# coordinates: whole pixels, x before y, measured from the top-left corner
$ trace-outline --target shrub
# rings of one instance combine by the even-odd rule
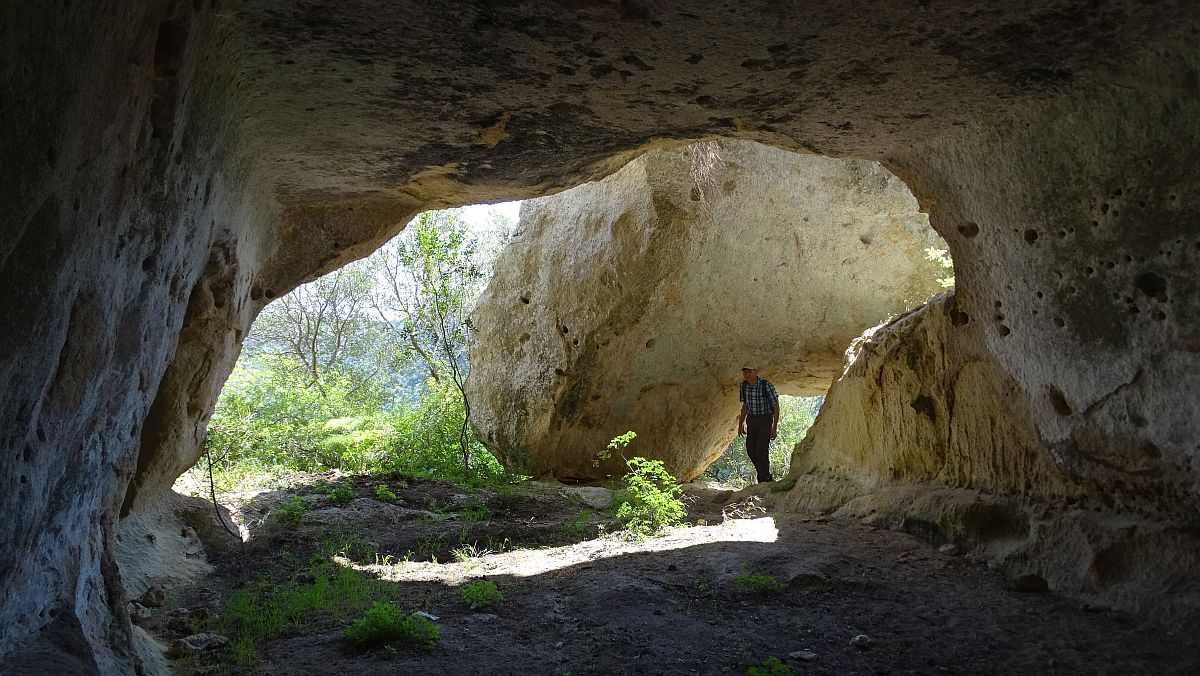
[[[745,593],[759,595],[766,595],[774,592],[781,591],[786,588],[786,584],[771,575],[746,572],[737,576],[736,581],[738,589]]]
[[[759,665],[749,667],[746,672],[747,676],[794,676],[794,671],[783,663],[777,658],[772,656],[767,658]]]
[[[616,515],[625,525],[626,530],[635,537],[644,538],[655,534],[667,527],[681,523],[686,518],[686,510],[681,500],[682,488],[677,479],[668,472],[661,461],[635,457],[626,461],[629,472],[623,477],[627,487],[620,493]]]
[[[356,497],[356,494],[352,487],[346,482],[342,482],[329,493],[329,500],[335,504],[343,505],[348,503]]]
[[[389,502],[396,501],[398,497],[387,485],[382,483],[376,485],[374,493],[377,499]]]
[[[486,580],[480,580],[468,584],[462,587],[459,593],[464,603],[471,609],[476,609],[490,606],[503,600],[503,594],[493,582]]]
[[[401,641],[431,648],[435,646],[440,638],[440,627],[435,623],[418,615],[407,615],[393,604],[377,602],[343,632],[343,638],[354,647],[361,650]]]
[[[282,501],[276,511],[279,520],[290,525],[297,525],[309,508],[307,501],[302,496],[294,495]]]

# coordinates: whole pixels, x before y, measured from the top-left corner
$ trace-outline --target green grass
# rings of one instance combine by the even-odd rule
[[[308,503],[302,496],[294,495],[282,501],[276,511],[277,516],[280,522],[290,526],[298,525],[304,514],[308,511],[309,507]]]
[[[488,580],[479,580],[460,587],[459,593],[462,600],[472,610],[491,606],[503,600],[503,594],[494,583]]]
[[[409,615],[393,604],[377,602],[343,632],[343,638],[354,647],[361,650],[397,643],[409,643],[430,648],[435,647],[441,635],[440,626],[424,617],[417,615]]]
[[[767,658],[759,665],[750,666],[746,672],[747,676],[794,676],[795,672],[777,658],[772,656]]]
[[[738,589],[745,593],[755,595],[768,595],[775,592],[782,591],[787,585],[773,576],[766,574],[747,572],[737,576],[736,581]]]
[[[353,488],[346,482],[342,482],[330,491],[329,496],[331,502],[338,505],[343,505],[347,504],[355,498],[356,494]]]
[[[296,574],[283,580],[264,575],[245,588],[234,592],[226,598],[213,628],[231,640],[231,659],[238,665],[250,665],[257,662],[259,645],[289,631],[299,629],[318,619],[327,618],[342,620],[358,614],[373,601],[388,598],[392,592],[390,583],[360,573],[354,569],[337,565],[329,560],[337,551],[336,543],[326,543],[325,551],[314,556],[310,565],[298,567]],[[303,581],[297,574],[307,570],[313,576]]]
[[[397,494],[390,489],[386,484],[381,483],[376,485],[374,492],[377,499],[387,502],[395,502],[398,498]]]

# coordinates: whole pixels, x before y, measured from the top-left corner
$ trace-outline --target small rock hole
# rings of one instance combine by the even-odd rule
[[[1031,244],[1035,242],[1039,239],[1039,235],[1036,230],[1032,229],[1026,229],[1023,236],[1025,241]]]
[[[1005,325],[1001,324],[997,326],[999,334],[1002,337],[1006,337],[1011,334],[1011,329]]]
[[[525,296],[521,296],[520,299],[521,303],[525,304],[529,304],[530,303],[530,299],[529,298]]]
[[[655,345],[656,341],[654,338],[650,338],[652,339],[647,340],[645,344],[646,349],[647,348],[651,348]]]
[[[1054,410],[1059,415],[1065,417],[1073,415],[1073,410],[1067,401],[1063,393],[1056,387],[1050,386],[1048,390],[1047,395]]]
[[[1062,317],[1058,316],[1053,316],[1052,321],[1057,327],[1061,328],[1065,327],[1065,322]]]
[[[973,238],[977,236],[979,232],[979,226],[973,222],[968,222],[958,226],[958,230],[965,238]]]

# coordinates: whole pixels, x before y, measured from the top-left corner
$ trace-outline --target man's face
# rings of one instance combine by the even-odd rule
[[[744,380],[751,383],[757,379],[757,372],[755,369],[743,368],[742,373]]]

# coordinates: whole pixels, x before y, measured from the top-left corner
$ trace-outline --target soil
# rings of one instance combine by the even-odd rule
[[[499,491],[398,476],[350,478],[358,497],[341,507],[313,489],[333,477],[314,476],[286,490],[227,498],[252,535],[243,549],[233,545],[212,557],[215,573],[174,594],[142,624],[166,644],[218,616],[222,599],[256,579],[286,579],[334,536],[352,542],[336,560],[386,582],[387,599],[406,610],[436,615],[442,637],[434,649],[401,645],[362,653],[353,651],[340,638],[351,619],[319,615],[259,647],[260,660],[250,668],[232,665],[228,652],[210,652],[173,663],[178,673],[261,674],[739,674],[773,656],[797,674],[1200,674],[1200,647],[1185,634],[1111,610],[1086,606],[1054,593],[1018,592],[969,555],[940,551],[911,535],[825,517],[762,513],[752,497],[700,483],[686,489],[692,525],[643,542],[597,533],[617,527],[609,513],[586,506],[581,488],[534,482]],[[494,608],[465,608],[456,588],[477,578],[494,581],[505,596]],[[286,496],[302,493],[312,506],[297,525],[285,527],[271,513]],[[738,587],[746,573],[772,576],[782,587],[754,594]],[[386,502],[373,497],[375,484],[391,485],[398,499]],[[465,544],[475,546],[468,557],[453,555]]]

